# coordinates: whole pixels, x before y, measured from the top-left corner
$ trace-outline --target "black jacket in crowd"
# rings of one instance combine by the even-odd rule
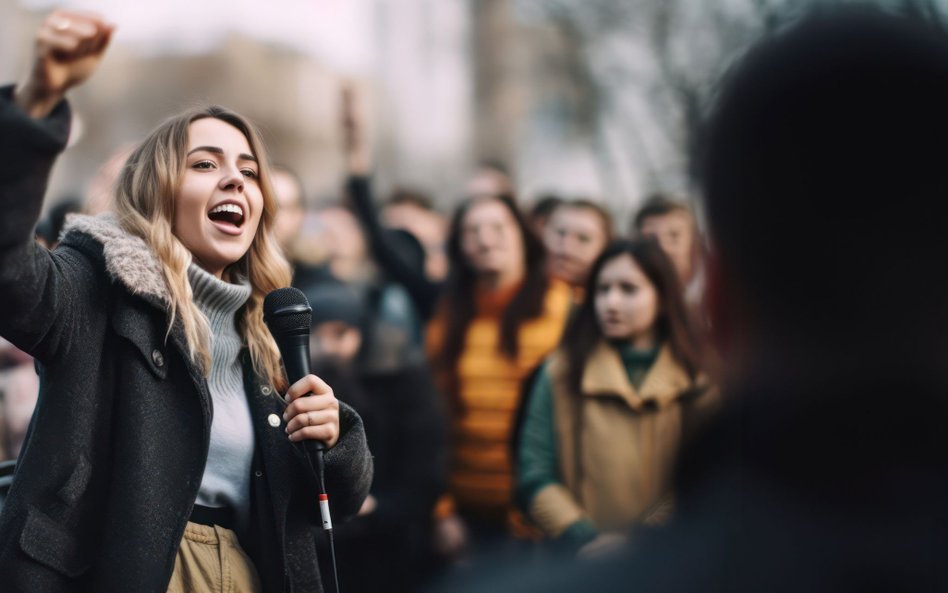
[[[34,244],[32,230],[39,216],[49,172],[67,137],[70,115],[64,102],[45,120],[31,120],[12,104],[10,87],[0,92],[0,334],[38,359],[41,378],[39,400],[11,490],[0,515],[0,589],[9,592],[165,592],[173,570],[176,553],[202,479],[209,446],[212,406],[206,380],[190,360],[179,324],[166,339],[169,299],[157,260],[141,239],[128,235],[111,219],[83,217],[75,221],[54,253]],[[260,574],[264,591],[321,591],[315,541],[320,525],[316,485],[305,454],[287,440],[280,402],[272,387],[255,376],[245,355],[245,386],[255,429],[250,528],[241,540]],[[341,435],[338,444],[326,453],[326,480],[336,522],[358,511],[371,483],[372,464],[360,418],[349,406],[340,405]]]
[[[370,446],[374,453],[375,475],[371,493],[378,503],[374,512],[338,526],[335,533],[342,589],[354,593],[372,591],[414,591],[431,567],[431,517],[435,502],[446,486],[447,470],[446,421],[428,367],[421,362],[406,362],[394,368],[341,367],[331,364],[325,365],[316,373],[339,388],[340,395],[363,417]]]
[[[434,282],[426,277],[424,265],[424,253],[419,260],[413,261],[395,235],[381,224],[374,204],[370,177],[357,175],[348,178],[346,188],[352,208],[365,233],[373,258],[386,273],[391,280],[403,286],[409,295],[418,314],[423,322],[429,321],[433,316],[443,290],[443,282]]]

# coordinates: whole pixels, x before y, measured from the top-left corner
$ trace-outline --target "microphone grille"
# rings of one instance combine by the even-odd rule
[[[271,291],[265,298],[263,306],[264,320],[270,331],[275,336],[288,333],[309,332],[312,314],[312,310],[304,294],[296,288],[288,287]]]

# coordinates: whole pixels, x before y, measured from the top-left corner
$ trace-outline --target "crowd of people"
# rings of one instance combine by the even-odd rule
[[[585,197],[517,195],[514,176],[501,164],[484,161],[450,203],[404,188],[381,200],[373,193],[371,147],[351,91],[345,91],[341,119],[347,175],[336,202],[311,209],[295,171],[269,162],[252,123],[217,106],[173,117],[123,157],[102,215],[71,201],[39,219],[48,171],[69,134],[66,91],[89,78],[107,48],[113,28],[97,16],[59,10],[48,16],[38,34],[35,67],[25,82],[0,92],[0,337],[0,450],[0,458],[17,460],[17,474],[0,516],[0,571],[17,591],[212,590],[212,583],[231,578],[234,591],[331,590],[331,579],[344,591],[579,590],[719,591],[784,590],[944,590],[948,577],[933,553],[945,544],[943,437],[945,307],[940,273],[944,183],[935,146],[948,122],[948,36],[930,22],[862,8],[815,14],[754,48],[727,77],[708,121],[700,159],[710,239],[690,197],[667,192],[631,197],[641,204],[631,221],[616,220],[604,202]],[[261,315],[267,292],[292,283],[310,303],[310,375],[290,385]],[[328,539],[317,501],[324,471],[334,522]],[[322,442],[324,455],[300,441]],[[910,196],[913,209],[892,202]]]
[[[461,199],[447,217],[435,209],[432,197],[398,187],[381,204],[371,186],[371,154],[363,123],[347,92],[342,118],[345,160],[349,169],[340,200],[313,213],[333,221],[308,233],[302,223],[286,247],[299,263],[293,283],[307,295],[314,312],[311,344],[314,367],[363,417],[377,472],[370,498],[355,521],[337,527],[342,580],[352,591],[413,590],[481,570],[499,550],[551,558],[560,550],[593,555],[611,548],[638,522],[659,522],[670,514],[670,471],[684,432],[685,410],[709,409],[710,385],[702,368],[700,307],[689,288],[699,274],[702,240],[689,201],[660,195],[649,198],[626,235],[617,233],[609,207],[588,199],[529,200],[515,196],[509,171],[486,161],[459,191]],[[316,244],[322,245],[321,260],[311,257]],[[329,229],[344,226],[345,240]],[[580,378],[587,366],[590,384]],[[373,571],[363,570],[370,557]]]

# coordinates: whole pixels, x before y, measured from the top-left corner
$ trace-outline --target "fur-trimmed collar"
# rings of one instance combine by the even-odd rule
[[[63,240],[67,240],[70,234],[79,233],[90,237],[102,245],[106,269],[111,278],[121,283],[133,294],[155,298],[166,304],[170,302],[170,297],[158,258],[142,238],[131,234],[124,230],[113,213],[104,213],[96,216],[80,215],[72,215],[68,217],[62,235]]]

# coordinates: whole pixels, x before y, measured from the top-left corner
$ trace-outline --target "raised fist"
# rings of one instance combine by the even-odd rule
[[[115,28],[100,17],[92,13],[57,10],[46,17],[36,35],[35,56],[27,80],[17,87],[14,98],[16,103],[32,117],[42,117],[48,114],[64,96],[67,90],[85,81],[99,64]]]

